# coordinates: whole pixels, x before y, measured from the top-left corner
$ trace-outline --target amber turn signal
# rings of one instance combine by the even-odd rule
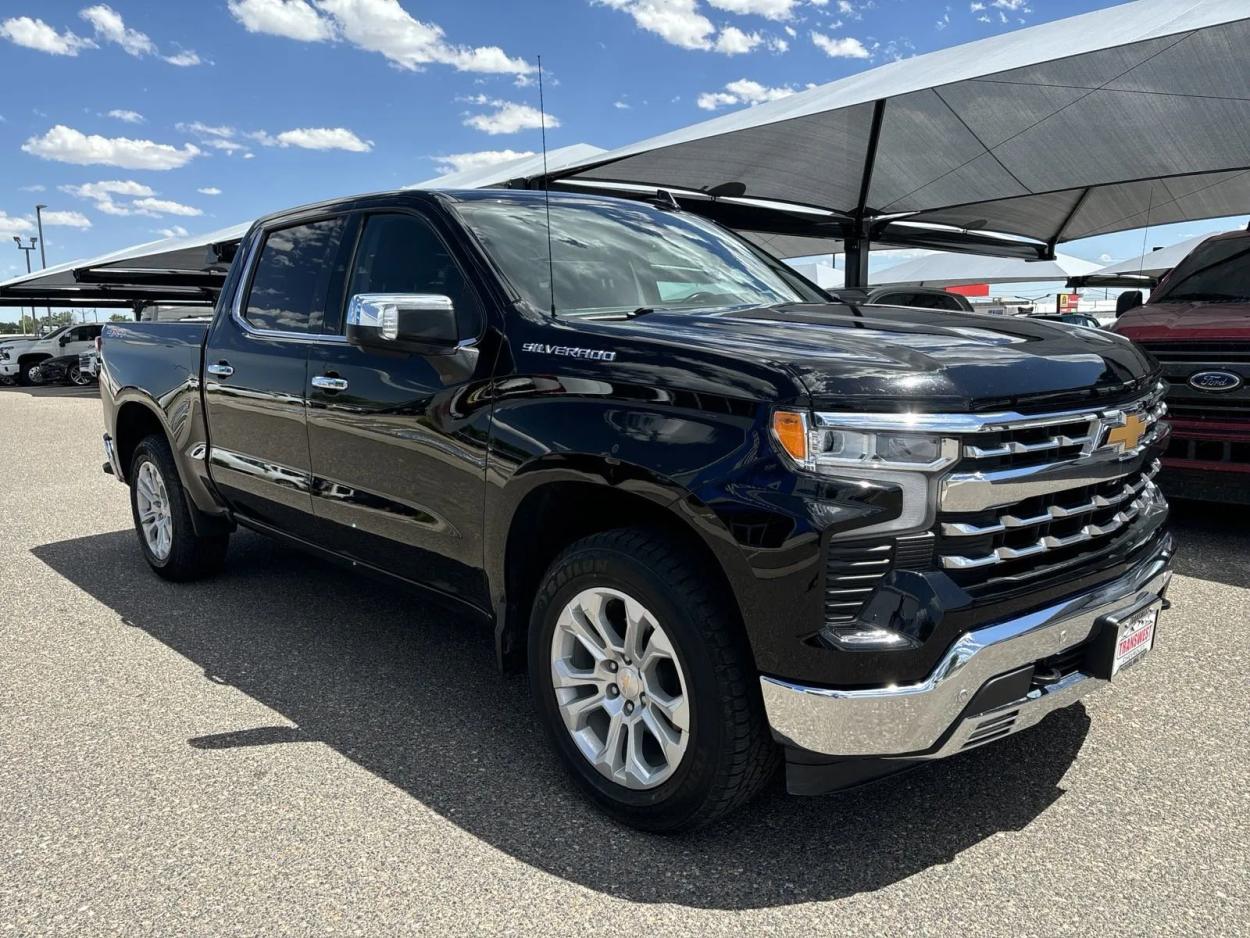
[[[806,463],[808,446],[806,421],[801,413],[779,410],[773,413],[772,430],[777,440],[784,450],[798,463]]]

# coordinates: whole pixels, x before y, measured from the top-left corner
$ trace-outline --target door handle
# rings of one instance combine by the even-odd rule
[[[220,377],[230,377],[234,372],[234,368],[224,361],[206,365],[206,370],[209,374]]]
[[[342,378],[331,375],[318,375],[311,378],[311,386],[328,391],[340,391],[348,389],[348,381]]]

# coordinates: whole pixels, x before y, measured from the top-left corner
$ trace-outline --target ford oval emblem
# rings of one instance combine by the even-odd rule
[[[1193,374],[1189,379],[1190,386],[1198,390],[1213,392],[1226,392],[1235,390],[1243,384],[1243,379],[1237,374],[1226,371],[1204,371]]]

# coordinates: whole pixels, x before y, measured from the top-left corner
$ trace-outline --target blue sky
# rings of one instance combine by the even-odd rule
[[[208,231],[306,201],[409,184],[497,153],[537,151],[535,62],[544,57],[550,148],[583,141],[610,148],[816,83],[824,83],[891,60],[1110,5],[1092,0],[841,0],[539,0],[534,4],[493,0],[214,0],[1,0],[0,57],[8,89],[0,108],[0,278],[25,269],[11,237],[32,234],[33,205],[44,201],[49,264],[91,255],[172,233]],[[1142,233],[1092,239],[1066,248],[1090,259],[1116,259],[1140,253]],[[1207,222],[1152,231],[1150,244],[1165,244],[1234,223]]]

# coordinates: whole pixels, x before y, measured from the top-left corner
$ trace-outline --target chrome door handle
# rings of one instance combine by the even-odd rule
[[[339,391],[346,390],[348,386],[348,381],[339,377],[335,377],[326,375],[318,375],[311,378],[311,384],[317,388],[329,391]]]
[[[227,363],[222,361],[217,363],[207,365],[206,370],[209,374],[220,377],[230,377],[234,372],[234,368]]]

